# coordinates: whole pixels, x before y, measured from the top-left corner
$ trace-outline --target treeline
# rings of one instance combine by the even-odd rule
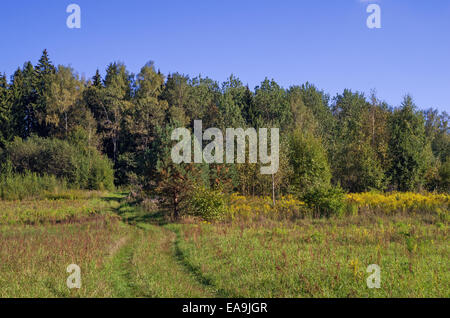
[[[267,78],[252,90],[233,75],[223,84],[202,76],[193,78],[176,73],[165,76],[156,70],[153,63],[146,64],[137,75],[130,73],[122,63],[113,63],[107,66],[105,79],[101,77],[99,71],[90,79],[80,78],[70,67],[54,66],[45,50],[37,65],[27,62],[8,79],[0,75],[0,144],[3,162],[8,162],[14,172],[20,173],[26,170],[65,177],[81,187],[96,188],[101,184],[109,184],[108,164],[101,155],[106,156],[114,169],[114,183],[118,186],[131,186],[139,191],[159,193],[171,205],[182,201],[190,186],[220,187],[224,191],[236,191],[253,195],[279,195],[287,193],[304,193],[308,189],[320,187],[342,187],[345,191],[358,192],[370,190],[429,191],[450,191],[450,142],[448,122],[449,115],[432,109],[425,111],[418,110],[410,96],[406,96],[402,104],[394,108],[381,101],[374,93],[370,96],[347,90],[333,98],[309,83],[285,89]],[[193,128],[193,121],[201,118],[204,127],[280,127],[280,170],[273,176],[260,175],[258,164],[217,165],[174,165],[170,159],[170,131],[177,127]],[[65,162],[63,166],[55,168],[50,161]],[[67,149],[55,155],[58,148]],[[56,156],[48,160],[49,152]],[[67,160],[58,159],[65,155]],[[38,139],[52,139],[45,142]]]

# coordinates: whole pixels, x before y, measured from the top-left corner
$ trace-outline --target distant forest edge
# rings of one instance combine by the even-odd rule
[[[225,193],[239,192],[244,195],[273,196],[274,201],[284,195],[293,195],[307,202],[324,202],[325,209],[333,210],[334,198],[346,192],[354,193],[370,191],[450,192],[450,139],[447,113],[432,109],[424,111],[416,107],[411,96],[405,96],[402,104],[395,107],[389,106],[373,93],[369,96],[347,89],[341,94],[331,97],[310,83],[284,88],[267,78],[252,90],[232,74],[224,84],[202,76],[193,78],[175,72],[164,76],[150,61],[136,75],[129,72],[124,64],[115,62],[107,66],[105,79],[98,72],[90,79],[80,78],[71,67],[53,66],[45,49],[36,66],[28,61],[8,79],[5,74],[0,76],[0,183],[2,198],[16,195],[21,186],[23,194],[60,187],[100,190],[126,186],[134,196],[155,196],[178,215],[182,210],[184,201],[198,188]],[[223,130],[227,127],[280,127],[280,168],[274,176],[260,175],[259,164],[174,164],[169,157],[172,144],[170,133],[174,128],[183,127],[192,128],[196,119],[202,119],[204,127],[216,127]]]

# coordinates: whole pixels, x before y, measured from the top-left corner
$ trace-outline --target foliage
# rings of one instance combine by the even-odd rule
[[[54,66],[45,49],[36,65],[29,62],[17,69],[8,81],[6,75],[0,75],[0,148],[5,149],[17,136],[26,142],[36,137],[63,140],[77,147],[80,154],[72,164],[64,155],[65,151],[73,157],[70,149],[60,144],[61,169],[57,173],[79,187],[93,188],[112,187],[109,164],[96,155],[100,152],[111,160],[114,171],[114,183],[118,186],[143,188],[149,195],[156,183],[170,183],[171,174],[181,167],[169,167],[167,152],[157,149],[162,145],[170,146],[170,133],[161,132],[163,126],[165,130],[184,127],[192,130],[194,120],[201,119],[204,127],[281,128],[280,169],[274,176],[261,175],[258,171],[260,164],[245,163],[232,166],[224,164],[184,166],[179,172],[184,176],[190,169],[196,175],[209,179],[209,185],[222,184],[225,192],[239,191],[244,194],[279,197],[291,193],[302,194],[305,190],[321,183],[327,184],[331,173],[331,185],[339,185],[348,192],[363,192],[372,190],[427,191],[449,191],[445,173],[450,152],[449,114],[432,109],[421,112],[408,95],[400,107],[396,108],[379,99],[373,91],[370,96],[347,89],[333,98],[312,84],[306,83],[283,88],[275,80],[266,78],[254,89],[244,85],[237,76],[232,75],[223,83],[200,76],[192,78],[187,75],[176,73],[163,75],[152,62],[146,63],[137,74],[131,73],[123,62],[112,62],[107,66],[104,79],[98,69],[90,80],[82,78],[70,66]],[[57,164],[45,164],[32,171],[54,175]],[[21,167],[22,163],[14,161],[12,165]]]
[[[366,193],[354,194],[347,194],[347,200],[348,204],[354,204],[357,206],[360,213],[370,212],[390,215],[398,213],[413,214],[424,214],[429,213],[446,216],[450,210],[450,195],[446,194],[437,194],[431,193],[427,194],[423,194],[407,192],[403,193],[397,192],[382,194],[384,193],[371,192]]]
[[[384,185],[384,170],[381,165],[385,157],[377,155],[377,153],[383,153],[383,147],[386,142],[383,138],[383,130],[378,127],[386,123],[382,121],[376,122],[377,114],[383,112],[382,108],[371,105],[366,100],[363,94],[358,93],[354,93],[349,90],[345,90],[343,94],[336,96],[333,108],[333,112],[336,119],[336,127],[333,136],[333,146],[330,154],[334,181],[346,189],[351,192],[357,192],[366,191],[370,189],[382,189]]]
[[[438,186],[441,191],[448,193],[450,193],[450,159],[449,159],[440,167],[439,172],[439,186]]]
[[[331,176],[330,169],[325,151],[320,140],[311,135],[305,135],[298,131],[295,131],[290,140],[290,163],[293,169],[293,172],[290,177],[292,186],[298,194],[304,193],[311,188],[330,184]]]
[[[21,200],[27,198],[38,198],[42,197],[47,193],[55,193],[67,187],[65,182],[56,178],[54,175],[39,175],[36,173],[28,171],[22,174],[15,174],[9,173],[0,175],[0,198],[3,200]]]
[[[154,195],[156,195],[163,208],[167,209],[172,215],[176,219],[180,217],[182,213],[186,212],[188,203],[196,184],[202,184],[202,171],[192,163],[185,163],[175,164],[171,158],[171,148],[172,144],[167,136],[171,133],[171,126],[158,129],[159,135],[158,140],[152,145],[152,149],[149,154],[150,156],[148,165],[149,173],[146,177],[150,176],[151,183],[148,183],[148,190]]]
[[[66,181],[72,186],[87,189],[96,189],[100,190],[113,188],[113,171],[108,159],[103,158],[94,148],[80,148],[66,141],[57,139],[45,139],[34,136],[24,140],[17,138],[12,142],[8,144],[3,154],[3,158],[4,162],[9,161],[12,165],[13,172],[18,173],[23,173],[32,172],[39,174],[44,173]]]
[[[340,187],[326,186],[320,186],[311,189],[304,194],[303,199],[308,206],[314,210],[314,212],[321,216],[339,216],[343,214],[345,210],[345,200],[344,191]]]
[[[226,218],[228,221],[249,220],[256,220],[264,218],[278,220],[286,220],[300,218],[310,215],[309,211],[305,203],[293,197],[292,195],[284,196],[278,199],[275,207],[273,204],[272,198],[268,196],[263,197],[249,196],[244,196],[234,193],[228,199],[228,206]]]
[[[213,189],[209,189],[205,187],[196,187],[193,192],[190,201],[190,214],[200,217],[207,221],[220,220],[224,217],[226,210],[226,204],[224,195],[221,190]]]
[[[424,184],[425,169],[429,161],[431,149],[429,142],[426,138],[423,114],[416,112],[411,96],[406,96],[404,100],[401,108],[395,111],[390,120],[389,126],[391,131],[389,145],[389,149],[391,156],[391,165],[388,174],[394,187],[400,191],[411,191],[416,189]]]

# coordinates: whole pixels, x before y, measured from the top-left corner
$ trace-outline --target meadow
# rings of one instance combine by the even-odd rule
[[[347,198],[348,207],[344,215],[327,218],[315,216],[303,203],[291,197],[282,197],[274,207],[269,198],[247,197],[233,194],[228,201],[227,215],[220,221],[208,221],[195,217],[187,216],[176,222],[169,220],[161,211],[132,204],[125,193],[68,190],[53,194],[49,193],[36,200],[0,201],[0,297],[350,297],[450,297],[448,226],[449,195],[398,193],[387,195],[376,193],[350,194]],[[66,269],[69,264],[78,264],[81,269],[82,285],[80,289],[68,289],[66,285],[67,274]],[[369,275],[365,270],[369,264],[378,264],[381,270],[381,288],[368,289],[366,280]]]

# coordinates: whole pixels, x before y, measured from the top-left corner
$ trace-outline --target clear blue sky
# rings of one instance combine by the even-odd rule
[[[178,72],[195,76],[201,74],[223,82],[232,72],[252,88],[266,77],[273,78],[284,87],[310,81],[333,96],[347,88],[367,93],[376,88],[378,96],[394,106],[398,106],[406,93],[412,94],[417,105],[423,109],[431,107],[450,112],[450,0],[392,0],[371,1],[355,0],[180,0],[173,1],[133,0],[122,1],[112,0],[15,0],[2,2],[0,8],[0,71],[10,76],[17,67],[30,60],[35,64],[44,48],[48,49],[52,61],[56,64],[70,65],[82,75],[90,78],[98,67],[103,74],[108,62],[123,61],[130,71],[136,73],[148,60],[153,60],[163,73]],[[82,29],[67,29],[66,24],[66,8],[71,2],[80,5],[82,12]],[[382,10],[382,29],[368,29],[366,7],[373,2],[378,2]]]

